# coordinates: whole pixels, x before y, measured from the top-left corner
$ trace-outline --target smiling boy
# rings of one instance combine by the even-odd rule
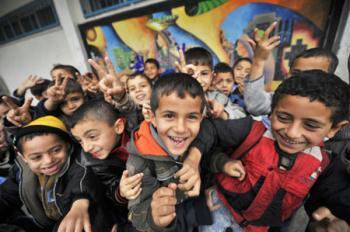
[[[323,148],[323,141],[326,137],[331,138],[343,127],[347,125],[348,112],[349,98],[348,85],[338,77],[316,70],[299,73],[283,82],[276,91],[272,100],[271,129],[266,129],[262,122],[255,122],[250,118],[228,121],[214,121],[210,123],[203,124],[197,140],[194,144],[205,155],[216,145],[225,148],[237,148],[231,156],[221,153],[212,156],[208,160],[208,165],[213,172],[218,172],[216,190],[210,193],[210,198],[220,205],[219,210],[212,211],[214,222],[213,226],[203,227],[201,231],[222,231],[228,227],[235,230],[254,231],[267,231],[270,226],[279,226],[291,216],[296,209],[301,206],[311,188],[329,162],[328,155]],[[238,162],[242,162],[239,172],[244,179],[231,178],[230,167]],[[222,222],[214,219],[219,217],[226,217]],[[195,148],[193,152],[199,151]]]
[[[177,179],[175,177],[176,172],[181,169],[184,159],[188,159],[187,152],[188,147],[198,134],[203,113],[205,100],[203,90],[198,82],[187,74],[177,73],[162,77],[155,84],[151,98],[151,123],[144,121],[140,126],[139,130],[134,133],[128,147],[130,155],[126,165],[130,175],[142,172],[144,176],[142,180],[142,192],[135,200],[129,201],[129,217],[136,228],[142,231],[188,231],[201,224],[207,224],[211,222],[204,195],[194,198],[187,199],[184,190],[189,183],[182,183],[181,178]],[[161,196],[164,189],[169,187],[173,189],[177,199],[171,201],[172,207],[176,211],[176,215],[164,222],[163,220],[159,221],[159,217],[155,216],[157,210],[154,207],[157,201],[154,196]]]
[[[70,231],[73,227],[78,231],[91,231],[91,226],[94,231],[109,231],[112,227],[112,223],[107,212],[102,210],[105,205],[104,199],[99,189],[100,184],[89,168],[83,167],[76,159],[81,150],[71,141],[67,130],[62,121],[55,117],[51,116],[41,117],[18,129],[15,135],[15,144],[19,152],[16,164],[12,169],[8,179],[0,187],[0,213],[1,223],[17,224],[16,222],[27,231],[50,231],[59,229],[61,231]],[[12,220],[8,218],[14,210],[19,210],[23,205],[31,215],[25,216]]]

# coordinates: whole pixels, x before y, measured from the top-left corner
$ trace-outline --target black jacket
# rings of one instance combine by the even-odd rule
[[[349,151],[344,152],[339,155],[334,155],[333,159],[328,167],[321,175],[316,183],[311,190],[311,194],[305,204],[305,208],[308,214],[311,216],[312,212],[318,208],[322,206],[327,207],[335,216],[339,218],[347,221],[347,223],[350,223],[350,155]]]
[[[70,210],[72,204],[75,200],[85,198],[90,200],[89,214],[93,231],[110,231],[112,224],[109,213],[104,207],[106,203],[105,199],[100,187],[101,185],[89,167],[85,167],[78,162],[76,158],[80,153],[81,149],[73,145],[69,157],[66,164],[63,168],[54,186],[54,198],[61,217],[58,221],[54,221],[46,216],[42,203],[38,196],[40,189],[40,185],[37,177],[19,157],[16,161],[16,163],[12,168],[9,177],[0,187],[0,218],[4,220],[10,212],[24,206],[38,227],[46,231],[51,231],[57,229],[60,222]]]

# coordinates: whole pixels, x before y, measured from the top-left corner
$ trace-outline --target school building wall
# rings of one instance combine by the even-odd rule
[[[135,6],[133,5],[88,18],[84,18],[81,6],[79,0],[53,0],[60,23],[61,24],[57,27],[0,45],[0,77],[2,77],[9,88],[12,92],[29,74],[35,74],[48,79],[50,78],[49,72],[53,65],[59,63],[66,64],[70,64],[77,67],[82,73],[90,70],[87,61],[87,55],[79,32],[78,25],[84,23],[109,16],[132,8],[140,8],[148,5],[167,1],[161,0],[151,0],[143,1]],[[340,60],[339,66],[336,73],[345,80],[348,81],[347,58],[350,52],[350,17],[348,17],[349,11],[341,17],[345,17],[345,25],[344,30],[340,38],[340,43],[333,46]],[[1,0],[0,5],[0,17],[32,1],[30,0]],[[349,0],[345,4],[349,5]]]

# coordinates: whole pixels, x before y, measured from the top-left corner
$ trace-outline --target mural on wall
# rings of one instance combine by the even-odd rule
[[[273,21],[278,21],[278,27],[272,33],[281,35],[281,44],[278,49],[275,49],[265,68],[266,79],[265,81],[267,89],[272,90],[276,83],[280,82],[288,72],[290,60],[301,51],[320,45],[328,16],[331,0],[268,0],[251,2],[247,0],[208,0],[197,3],[174,8],[164,11],[141,16],[91,27],[82,27],[82,34],[85,40],[87,51],[90,57],[97,58],[108,55],[119,72],[131,68],[142,68],[142,61],[151,57],[159,60],[163,68],[174,68],[174,63],[178,58],[178,49],[184,49],[196,46],[204,47],[212,53],[215,63],[222,61],[232,64],[238,57],[253,57],[253,51],[247,40],[255,27],[262,31],[268,27]]]

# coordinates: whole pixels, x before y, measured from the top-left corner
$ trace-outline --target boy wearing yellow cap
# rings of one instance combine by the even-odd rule
[[[16,162],[12,169],[8,178],[0,187],[0,223],[17,224],[27,231],[72,231],[111,231],[112,224],[107,212],[103,210],[104,202],[103,194],[99,192],[99,182],[89,168],[84,167],[75,159],[81,152],[80,148],[72,143],[67,130],[62,121],[55,117],[51,116],[46,116],[37,119],[24,126],[19,128],[15,133],[15,137],[14,144],[18,151]],[[18,217],[14,220],[7,217],[16,209],[20,209],[23,205],[29,213],[29,217]]]

